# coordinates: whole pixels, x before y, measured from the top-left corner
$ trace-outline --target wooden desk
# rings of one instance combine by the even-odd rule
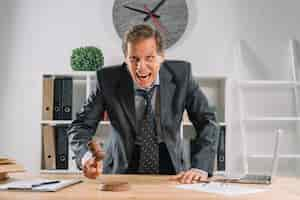
[[[104,175],[96,180],[88,180],[79,175],[40,175],[44,178],[81,178],[85,181],[80,184],[69,187],[57,192],[52,193],[12,191],[0,191],[0,199],[3,200],[56,200],[77,200],[81,199],[92,200],[101,199],[105,200],[116,199],[128,199],[132,200],[149,199],[168,199],[175,200],[173,199],[187,200],[200,199],[211,200],[209,199],[218,200],[228,199],[247,200],[256,199],[269,200],[277,200],[281,199],[288,200],[300,200],[300,178],[277,178],[274,184],[267,186],[261,186],[253,185],[249,187],[266,187],[270,190],[266,192],[259,193],[234,197],[228,197],[220,195],[185,190],[177,189],[174,187],[177,183],[168,181],[168,176],[152,176],[130,175]],[[132,188],[126,192],[105,192],[98,190],[99,186],[99,182],[106,180],[119,180],[128,181]],[[34,177],[24,174],[17,174],[13,178],[32,178]]]

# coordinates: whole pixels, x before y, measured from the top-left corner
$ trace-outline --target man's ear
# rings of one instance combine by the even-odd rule
[[[129,66],[128,59],[127,60],[127,55],[124,55],[124,61],[127,65],[128,66]]]
[[[165,57],[164,53],[160,53],[159,56],[159,62],[162,63],[164,62],[165,58]]]

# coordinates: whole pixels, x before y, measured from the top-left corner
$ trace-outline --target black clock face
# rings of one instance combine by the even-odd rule
[[[113,8],[113,22],[117,32],[120,37],[123,38],[124,34],[132,25],[144,23],[149,24],[153,27],[160,31],[164,37],[165,43],[165,48],[172,46],[181,37],[185,30],[187,25],[188,19],[188,11],[187,6],[185,0],[115,0]]]

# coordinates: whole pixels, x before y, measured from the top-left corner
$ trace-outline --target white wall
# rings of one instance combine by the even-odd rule
[[[103,49],[106,65],[116,64],[122,62],[121,41],[114,30],[112,22],[112,9],[113,1],[95,0],[82,1],[76,0],[54,0],[50,1],[26,0],[1,0],[0,5],[0,77],[1,90],[0,107],[1,112],[0,119],[0,155],[4,154],[15,158],[22,163],[32,172],[38,172],[40,161],[40,145],[41,93],[41,73],[47,73],[70,72],[69,60],[71,49],[85,45],[94,45]],[[280,72],[285,72],[287,63],[288,41],[291,37],[300,40],[299,12],[300,0],[229,0],[225,1],[213,0],[187,0],[189,11],[189,23],[185,33],[178,43],[167,51],[167,57],[185,59],[192,62],[194,74],[219,75],[227,75],[231,76],[234,69],[234,49],[239,40],[244,40],[248,50],[258,65]],[[286,79],[289,75],[286,73],[273,73],[270,78]]]

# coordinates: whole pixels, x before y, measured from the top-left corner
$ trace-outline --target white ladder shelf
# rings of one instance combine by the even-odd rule
[[[300,82],[297,78],[296,70],[298,66],[296,55],[296,40],[290,40],[289,45],[291,64],[291,69],[292,75],[291,80],[286,81],[281,80],[275,81],[277,80],[241,80],[237,79],[236,84],[237,82],[237,86],[239,109],[239,123],[241,131],[241,136],[243,163],[244,173],[248,173],[249,170],[248,165],[248,158],[272,158],[272,155],[268,154],[256,155],[258,154],[248,155],[247,149],[247,137],[246,133],[245,122],[250,121],[269,121],[273,122],[280,121],[296,121],[296,132],[300,134],[300,114],[299,95],[298,91],[300,88]],[[268,117],[250,117],[246,116],[245,107],[243,99],[243,92],[242,87],[288,87],[293,89],[293,96],[295,103],[296,113],[296,117],[272,117],[274,116]],[[242,66],[246,63],[243,63],[242,46],[242,41],[240,41],[236,52],[236,60],[238,66]],[[300,159],[300,154],[281,154],[278,158],[295,158]]]

